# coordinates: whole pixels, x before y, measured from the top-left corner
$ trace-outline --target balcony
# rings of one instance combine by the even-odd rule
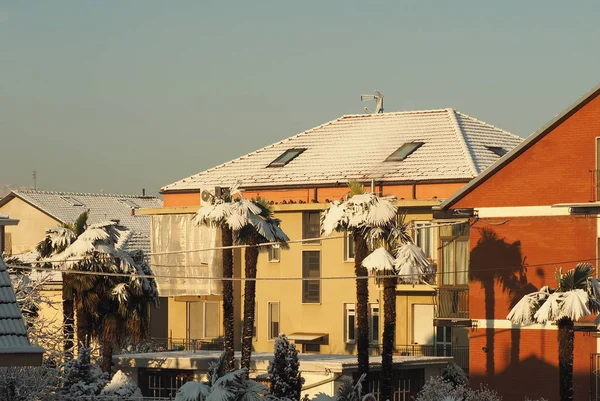
[[[394,355],[403,356],[450,356],[454,357],[454,362],[462,368],[463,370],[468,371],[469,365],[469,346],[435,345],[421,345],[415,344],[413,345],[397,345],[395,348]]]
[[[437,312],[436,319],[457,320],[469,320],[469,288],[452,288],[442,287],[437,290],[436,302],[437,304]]]
[[[212,340],[208,339],[203,339],[175,338],[171,337],[167,338],[157,338],[153,337],[141,343],[134,348],[128,347],[121,351],[121,353],[143,353],[152,352],[175,351],[195,351],[199,350],[222,351],[224,347],[223,341],[219,339]]]

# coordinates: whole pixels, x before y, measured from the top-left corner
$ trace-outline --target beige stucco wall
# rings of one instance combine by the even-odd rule
[[[53,218],[43,213],[29,204],[18,198],[14,198],[0,208],[0,213],[8,215],[11,218],[19,220],[19,224],[15,226],[7,226],[5,231],[11,235],[12,249],[12,254],[16,254],[33,250],[36,244],[44,238],[46,228],[56,226],[61,223]]]
[[[267,339],[268,333],[268,302],[280,302],[280,331],[287,334],[299,332],[320,333],[328,333],[327,343],[321,345],[321,353],[329,353],[338,354],[355,353],[355,345],[346,343],[344,339],[344,303],[356,303],[356,288],[354,279],[322,280],[321,285],[321,302],[317,304],[302,304],[302,284],[301,280],[289,281],[258,281],[256,286],[257,316],[257,339],[254,343],[255,352],[269,352],[273,350],[274,342]],[[267,252],[260,252],[257,273],[258,277],[302,277],[302,251],[317,250],[321,252],[321,277],[354,277],[354,261],[344,261],[344,240],[339,238],[324,240],[319,244],[292,243],[289,250],[280,250],[280,262],[269,262]],[[423,285],[419,285],[401,293],[397,298],[397,317],[396,344],[410,344],[412,340],[412,304],[433,304],[432,290]],[[282,220],[281,227],[291,239],[302,238],[302,210],[276,212],[275,216]],[[369,280],[369,303],[379,303],[380,311],[380,337],[383,331],[383,299],[380,288],[373,280]],[[407,221],[412,219],[427,220],[431,219],[431,214],[419,208],[417,212],[407,214]],[[306,205],[307,209],[317,205]]]

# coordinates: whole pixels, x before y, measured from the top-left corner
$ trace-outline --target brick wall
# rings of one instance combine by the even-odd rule
[[[590,202],[591,187],[590,170],[597,169],[595,159],[595,138],[600,136],[600,98],[597,96],[534,145],[489,178],[454,206],[456,208],[514,206],[549,205],[557,203],[576,202]]]

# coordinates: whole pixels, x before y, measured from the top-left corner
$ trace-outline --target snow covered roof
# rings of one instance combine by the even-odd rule
[[[515,147],[505,156],[491,164],[487,170],[475,179],[464,186],[441,204],[437,209],[445,210],[451,207],[484,182],[531,147],[571,116],[600,94],[600,83],[594,87],[539,129],[533,133]]]
[[[225,163],[163,187],[160,192],[190,191],[232,184],[239,179],[245,189],[290,186],[331,185],[337,183],[344,183],[352,179],[367,181],[373,179],[384,182],[463,180],[468,182],[500,158],[496,148],[501,148],[508,151],[520,143],[522,138],[452,109],[433,110],[354,115],[347,115]],[[405,144],[416,144],[403,151],[399,149]]]
[[[0,207],[16,197],[28,203],[62,223],[73,223],[82,212],[89,210],[88,224],[92,224],[110,220],[119,220],[120,224],[132,231],[133,235],[128,244],[129,249],[134,250],[140,249],[146,252],[150,252],[150,216],[137,214],[136,208],[160,208],[163,204],[161,199],[151,196],[120,195],[110,194],[77,193],[31,190],[14,190],[0,201]]]
[[[40,347],[32,346],[29,341],[23,319],[14,293],[9,275],[5,264],[0,256],[0,355],[4,354],[11,354],[16,356],[22,354],[41,354],[45,351]],[[16,359],[13,363],[19,365]],[[12,361],[4,361],[10,364]],[[6,366],[3,362],[0,366]],[[0,359],[4,358],[0,356]]]

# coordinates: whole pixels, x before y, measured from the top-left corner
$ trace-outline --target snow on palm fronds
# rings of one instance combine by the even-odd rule
[[[430,273],[432,267],[430,262],[422,249],[413,243],[409,242],[403,244],[397,249],[396,254],[395,267],[398,274],[403,282],[415,284],[419,283],[421,278]]]
[[[335,231],[343,231],[347,230],[352,231],[386,227],[395,220],[397,213],[397,208],[394,203],[395,197],[379,197],[372,193],[356,194],[346,201],[337,201],[330,203],[330,207],[322,214],[321,221],[322,233],[327,236],[331,235]]]
[[[176,393],[175,397],[175,401],[205,401],[210,391],[210,386],[206,383],[202,382],[188,381],[179,388]]]
[[[380,247],[371,253],[363,260],[362,265],[370,271],[375,272],[388,272],[388,274],[395,271],[395,259],[389,251],[384,247]]]
[[[557,269],[557,289],[552,290],[544,286],[540,291],[525,295],[513,308],[506,318],[516,324],[523,325],[538,323],[554,322],[566,318],[576,321],[600,310],[600,284],[597,279],[592,277],[592,266],[587,263],[581,263],[563,275],[561,270]],[[597,318],[596,324],[600,323]]]
[[[56,249],[60,248],[64,248],[71,244],[76,238],[76,234],[71,230],[65,227],[54,227],[46,229],[46,233],[50,241],[53,248]]]

